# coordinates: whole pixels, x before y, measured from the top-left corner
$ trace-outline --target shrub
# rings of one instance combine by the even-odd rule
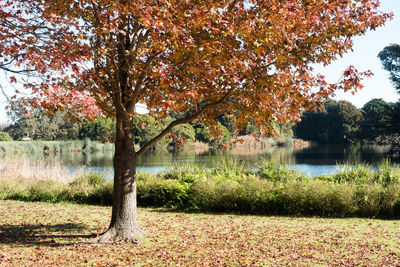
[[[192,194],[192,206],[201,210],[216,211],[237,211],[238,195],[237,189],[241,186],[237,181],[231,180],[219,181],[210,179],[196,182],[191,192]]]
[[[94,172],[89,172],[75,179],[71,182],[70,183],[71,186],[74,187],[85,189],[85,188],[90,189],[93,187],[95,187],[103,185],[105,181],[106,181],[104,177],[98,173]]]
[[[387,185],[395,183],[398,184],[400,183],[400,167],[396,167],[391,165],[389,160],[385,160],[377,169],[373,177],[374,182],[384,185],[384,186]]]
[[[398,218],[400,214],[400,184],[389,184],[382,193],[380,208],[381,206],[380,213],[380,217],[391,218]]]
[[[382,185],[378,184],[366,184],[362,185],[358,185],[356,193],[354,200],[354,203],[357,208],[356,215],[364,217],[374,217],[379,216],[381,208],[381,200],[384,194],[385,190]]]
[[[285,181],[298,180],[302,180],[307,178],[307,176],[303,174],[301,174],[297,171],[293,169],[291,169],[285,166],[280,166],[273,163],[270,160],[264,159],[257,164],[258,171],[255,173],[262,179],[266,179],[272,181],[278,182],[278,181],[282,182]]]
[[[59,201],[58,197],[63,190],[62,186],[58,183],[54,181],[40,181],[38,182],[30,185],[27,192],[28,192],[28,200],[32,201],[53,202],[59,202]],[[61,199],[62,202],[66,199]]]
[[[362,184],[373,181],[374,173],[370,166],[359,165],[355,167],[354,167],[347,165],[340,165],[340,170],[336,173],[332,175],[332,180],[337,182],[340,183],[345,182],[349,182],[358,184]]]
[[[205,179],[210,175],[209,171],[204,168],[206,167],[201,166],[179,165],[175,164],[169,169],[164,173],[160,174],[163,178],[164,179],[168,179],[179,180],[180,182],[191,183],[195,182],[197,180]]]
[[[159,206],[179,208],[184,208],[188,200],[188,191],[189,185],[183,182],[183,184],[177,180],[165,179],[158,175],[156,176],[151,176],[145,180],[141,180],[137,181],[137,197],[139,205],[152,206]]]
[[[350,215],[354,213],[353,200],[355,193],[355,187],[347,183],[342,184],[326,181],[308,179],[310,180],[298,181],[290,181],[282,185],[283,193],[283,201],[282,206],[286,211],[287,214],[301,215],[334,216],[342,217]]]
[[[240,162],[226,161],[213,170],[200,167],[180,166],[176,165],[165,173],[153,174],[143,172],[137,173],[137,194],[138,204],[142,206],[153,206],[202,211],[247,213],[254,214],[329,216],[341,217],[348,216],[399,218],[400,214],[400,183],[397,175],[399,168],[388,165],[383,167],[375,172],[368,167],[360,167],[356,169],[348,168],[332,176],[323,175],[311,178],[285,167],[276,166],[267,161],[260,162],[258,170],[248,170]],[[113,183],[97,173],[90,172],[78,177],[68,183],[55,179],[37,179],[25,180],[18,178],[10,179],[0,178],[0,199],[16,199],[28,201],[67,202],[112,205]]]
[[[113,199],[113,185],[112,181],[108,181],[97,187],[89,194],[88,198],[88,202],[91,204],[110,205],[112,205]]]
[[[6,132],[0,132],[0,141],[13,141],[13,140],[10,135]]]

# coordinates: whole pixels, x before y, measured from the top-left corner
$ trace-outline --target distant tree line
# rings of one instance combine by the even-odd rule
[[[8,115],[13,123],[2,129],[4,137],[2,141],[11,140],[20,140],[27,138],[34,140],[52,141],[59,140],[72,140],[88,138],[93,141],[106,142],[113,141],[115,137],[115,123],[112,118],[100,117],[94,120],[83,123],[73,122],[60,111],[48,115],[43,109],[29,109],[28,115],[26,111],[27,107],[23,108],[23,103],[17,102],[12,104],[18,108],[14,108],[8,111]],[[255,134],[259,135],[259,131],[254,121],[250,121],[245,125],[238,127],[236,118],[233,115],[217,116],[218,123],[216,127],[211,128],[202,123],[196,122],[185,124],[175,127],[171,133],[161,141],[153,148],[162,147],[167,147],[172,150],[178,149],[185,144],[197,141],[206,143],[212,147],[221,147],[230,142],[233,138],[245,135]],[[173,120],[174,114],[160,122],[148,115],[137,115],[134,120],[134,126],[136,139],[136,143],[140,146],[146,143],[150,140]],[[283,123],[274,125],[275,130],[280,137],[293,136],[292,125]]]
[[[295,124],[292,132],[292,124],[284,123],[274,125],[276,132],[280,137],[293,136],[306,140],[311,140],[321,144],[349,144],[359,142],[393,143],[399,140],[400,126],[400,101],[396,103],[388,103],[381,99],[374,99],[365,104],[361,109],[357,109],[354,105],[347,101],[336,101],[329,98],[320,109],[312,112],[305,112],[302,116],[301,122]],[[7,114],[14,122],[10,125],[2,128],[1,140],[20,140],[27,137],[33,140],[72,140],[88,138],[93,141],[106,142],[114,140],[115,133],[114,122],[111,118],[100,117],[95,120],[84,123],[76,123],[65,117],[61,111],[57,112],[50,116],[43,110],[39,109],[30,110],[29,115],[21,110],[15,109]],[[200,141],[215,147],[219,147],[230,142],[234,137],[256,133],[258,132],[256,124],[251,120],[242,128],[237,128],[235,116],[218,116],[218,127],[212,129],[201,123],[193,123],[181,125],[173,130],[170,135],[163,139],[159,145],[175,149],[188,142]],[[168,118],[161,122],[157,121],[149,115],[137,115],[134,124],[136,136],[136,144],[142,145],[150,140],[174,118]]]
[[[88,138],[93,141],[106,142],[113,141],[115,136],[115,123],[112,118],[100,117],[94,120],[83,123],[73,122],[60,111],[48,115],[43,109],[30,109],[27,114],[26,107],[22,109],[23,103],[13,103],[14,108],[8,111],[8,115],[13,123],[7,126],[3,126],[1,130],[0,141],[20,140],[27,138],[34,140],[54,141],[55,140],[72,140]],[[189,142],[201,141],[215,147],[218,147],[230,141],[232,136],[237,131],[233,129],[234,119],[228,118],[222,116],[217,119],[222,122],[215,129],[211,129],[201,123],[184,124],[174,128],[172,132],[157,145],[160,146],[168,145],[170,149],[176,149]],[[142,145],[149,141],[174,118],[168,118],[161,122],[157,121],[149,115],[139,115],[135,117],[134,125],[136,136],[136,143]],[[245,132],[252,131],[253,128],[249,126]]]
[[[296,137],[307,140],[311,140],[321,144],[348,144],[358,142],[372,142],[384,144],[390,144],[395,142],[399,139],[400,129],[400,101],[396,103],[388,103],[381,99],[374,99],[365,104],[361,109],[357,109],[354,105],[347,101],[336,101],[329,98],[324,104],[321,109],[311,112],[305,112],[302,116],[301,122],[295,125],[294,129],[294,133]]]
[[[301,122],[294,126],[294,130],[295,136],[303,139],[315,141],[322,144],[347,144],[357,142],[373,142],[383,144],[392,144],[395,153],[400,155],[400,101],[396,103],[388,103],[381,99],[374,99],[365,104],[361,109],[357,109],[354,105],[346,101],[335,101],[330,99],[326,101],[321,109],[313,112],[304,112]],[[391,81],[397,92],[400,94],[400,44],[392,44],[385,47],[377,56],[381,61],[384,69],[389,72]]]

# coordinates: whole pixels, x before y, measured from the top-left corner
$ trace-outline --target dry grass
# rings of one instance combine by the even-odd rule
[[[7,181],[11,179],[19,181],[21,183],[27,184],[31,184],[44,181],[53,181],[61,183],[66,184],[73,179],[83,174],[83,170],[79,170],[73,174],[65,167],[58,163],[48,164],[42,161],[43,162],[32,161],[25,158],[22,157],[18,158],[12,158],[0,159],[0,181]]]
[[[191,142],[184,145],[183,149],[188,150],[194,151],[196,155],[201,154],[207,152],[210,148],[208,144],[203,142],[195,141],[197,142]]]
[[[260,152],[264,151],[272,146],[273,142],[274,143],[272,139],[266,138],[268,139],[256,138],[252,135],[246,135],[244,136],[240,136],[237,141],[231,143],[230,145],[231,153],[236,154],[248,154]]]

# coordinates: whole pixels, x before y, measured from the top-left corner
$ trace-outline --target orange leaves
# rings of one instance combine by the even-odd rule
[[[0,18],[7,20],[11,17],[20,24],[14,29],[6,29],[0,25],[1,39],[8,46],[0,47],[1,59],[9,58],[18,51],[23,51],[17,59],[17,63],[29,65],[45,77],[44,81],[49,87],[64,88],[62,93],[39,86],[28,85],[46,98],[46,106],[54,105],[68,109],[79,108],[91,112],[97,108],[114,113],[116,109],[126,110],[127,114],[134,114],[134,104],[141,100],[155,117],[166,117],[170,111],[179,114],[194,114],[203,108],[208,107],[196,118],[213,124],[217,115],[224,113],[235,114],[239,121],[256,120],[264,125],[272,120],[298,119],[298,113],[317,104],[319,100],[332,94],[338,89],[357,90],[362,87],[361,79],[369,73],[359,73],[353,69],[347,70],[340,84],[328,84],[322,76],[314,75],[310,64],[320,63],[328,64],[351,48],[351,37],[381,25],[393,15],[380,13],[378,2],[371,0],[353,1],[349,0],[257,1],[249,8],[244,1],[180,1],[151,1],[143,0],[123,2],[111,0],[98,1],[88,4],[84,1],[72,0],[68,2],[58,1],[56,6],[51,0],[14,1],[18,4],[32,4],[32,8],[25,9],[41,18],[35,26],[46,25],[52,30],[44,35],[46,42],[39,41],[44,37],[17,18],[23,15],[4,8],[4,3],[0,4]],[[34,30],[30,37],[16,33]],[[16,35],[22,40],[17,42]],[[319,91],[312,94],[316,87]],[[7,7],[15,5],[10,2]]]
[[[359,72],[354,66],[349,66],[343,73],[342,79],[341,80],[337,85],[338,88],[344,90],[344,91],[348,91],[350,90],[353,94],[364,87],[363,86],[360,81],[364,78],[368,78],[374,75],[373,74],[370,70],[368,70],[363,72]]]
[[[143,130],[145,130],[148,125],[145,121],[144,121],[140,123],[140,128]]]

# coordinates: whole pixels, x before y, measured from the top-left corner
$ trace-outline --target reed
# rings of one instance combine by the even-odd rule
[[[241,162],[225,161],[212,170],[202,167],[175,165],[169,170],[163,173],[154,174],[143,172],[137,174],[137,184],[138,202],[140,206],[152,206],[173,208],[183,210],[261,214],[342,217],[350,216],[365,217],[400,218],[400,167],[386,162],[374,169],[370,166],[360,165],[355,168],[343,165],[341,171],[331,176],[326,175],[311,177],[295,171],[285,166],[276,166],[266,159],[258,164],[258,169],[247,169]],[[34,163],[24,159],[14,159],[0,161],[0,198],[34,201],[87,203],[91,204],[112,205],[112,181],[106,179],[97,173],[75,173],[72,178],[60,164],[48,165],[41,163]]]
[[[83,140],[74,140],[72,141],[10,141],[0,142],[0,154],[23,154],[46,153],[65,153],[79,151],[91,152],[98,151],[114,151],[114,145],[109,143],[105,143],[95,142]]]
[[[80,170],[74,173],[70,173],[69,169],[56,162],[49,164],[42,161],[32,161],[26,158],[17,156],[13,158],[4,158],[0,160],[0,181],[6,181],[11,179],[15,179],[23,184],[27,184],[36,183],[42,181],[53,181],[61,183],[66,184],[73,179],[83,174],[83,170]]]

